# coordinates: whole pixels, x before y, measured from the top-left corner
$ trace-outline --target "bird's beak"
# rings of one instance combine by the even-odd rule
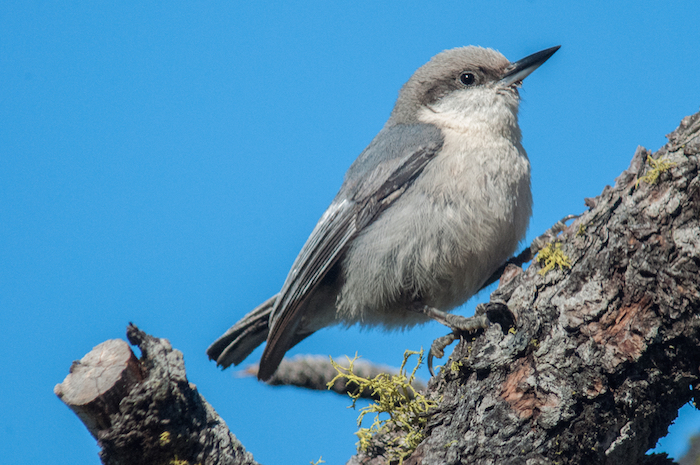
[[[516,62],[512,63],[499,83],[504,86],[508,86],[519,83],[546,61],[560,48],[560,46],[556,46],[538,52],[528,56]]]

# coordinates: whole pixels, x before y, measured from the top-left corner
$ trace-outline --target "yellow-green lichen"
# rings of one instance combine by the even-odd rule
[[[648,154],[646,161],[651,168],[647,173],[636,181],[635,187],[639,187],[639,183],[643,181],[651,185],[655,184],[662,173],[668,170],[677,164],[663,157],[659,157],[658,159],[654,159]]]
[[[171,434],[169,431],[165,431],[160,434],[159,439],[160,446],[165,447],[170,445],[172,441]],[[165,463],[168,465],[190,465],[190,461],[180,459],[176,454],[175,456]],[[197,462],[196,465],[201,465],[201,462]]]
[[[165,446],[169,444],[171,441],[170,436],[170,432],[166,431],[162,433],[161,433],[159,437],[159,441],[161,446]]]
[[[558,242],[554,244],[551,243],[544,247],[537,255],[537,259],[540,263],[544,262],[544,266],[538,273],[543,276],[548,272],[559,266],[560,269],[569,268],[571,267],[570,259],[564,254],[561,248],[561,243]]]
[[[311,461],[310,464],[313,465],[319,465],[323,463],[327,463],[322,459],[322,455],[317,461]]]
[[[358,419],[358,450],[365,451],[369,448],[371,438],[377,433],[388,429],[390,424],[405,433],[386,448],[389,460],[398,460],[400,465],[405,458],[409,457],[424,437],[422,431],[427,422],[427,413],[437,405],[436,401],[430,400],[412,387],[416,372],[423,360],[423,349],[418,352],[407,350],[398,374],[392,375],[382,373],[371,379],[363,378],[353,373],[354,363],[358,357],[348,358],[348,367],[341,366],[331,358],[331,363],[338,373],[328,384],[329,390],[338,379],[346,379],[348,384],[353,383],[357,385],[356,391],[349,394],[353,401],[352,408],[363,391],[367,389],[379,400],[361,409]],[[411,355],[418,355],[418,360],[411,374],[407,375],[405,365]],[[360,427],[366,414],[376,414],[372,424],[369,428]],[[381,414],[389,418],[380,418]]]
[[[176,457],[172,459],[168,462],[168,465],[190,465],[188,461],[179,459]]]
[[[186,460],[179,459],[177,455],[176,455],[171,459],[167,462],[166,463],[165,461],[166,465],[191,465],[191,462],[190,462]],[[194,465],[202,465],[201,462],[198,462]]]

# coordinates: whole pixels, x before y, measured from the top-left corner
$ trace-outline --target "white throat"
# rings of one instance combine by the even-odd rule
[[[517,116],[519,99],[516,91],[497,87],[483,86],[453,92],[435,103],[420,109],[417,117],[421,122],[435,125],[440,128],[463,133],[473,133],[477,137],[505,137],[515,144],[519,144],[521,139]]]

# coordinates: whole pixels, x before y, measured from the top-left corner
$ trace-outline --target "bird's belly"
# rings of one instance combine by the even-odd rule
[[[427,168],[442,172],[424,172],[409,189],[386,210],[353,241],[342,263],[343,283],[337,302],[339,318],[350,323],[358,321],[368,324],[381,324],[389,327],[410,325],[426,320],[423,316],[408,309],[410,303],[417,302],[448,311],[471,297],[500,265],[511,256],[525,233],[531,210],[529,183],[529,166],[525,157],[525,166],[516,177],[510,172],[481,173],[480,180],[451,163],[430,164]]]

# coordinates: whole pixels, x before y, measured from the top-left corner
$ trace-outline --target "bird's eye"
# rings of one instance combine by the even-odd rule
[[[466,86],[469,86],[475,83],[476,78],[474,74],[469,72],[465,72],[460,75],[459,79],[462,84]]]

